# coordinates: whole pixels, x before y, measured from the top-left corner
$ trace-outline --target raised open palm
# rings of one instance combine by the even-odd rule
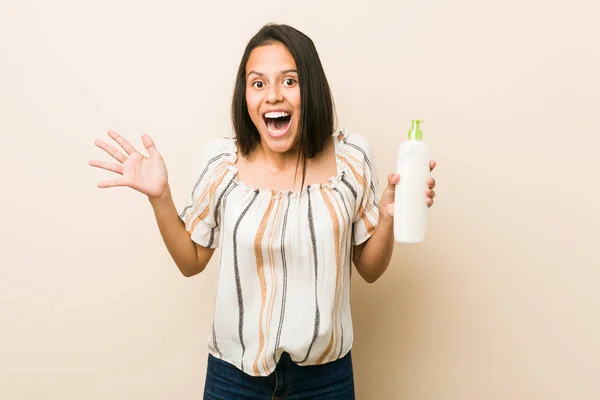
[[[114,131],[109,131],[108,135],[120,145],[127,155],[110,145],[100,140],[95,141],[96,146],[104,150],[115,159],[118,163],[107,162],[98,160],[90,160],[88,165],[114,172],[122,176],[114,179],[98,183],[98,188],[103,188],[125,186],[130,187],[146,195],[151,198],[157,198],[164,194],[168,188],[168,175],[166,166],[162,157],[158,151],[149,135],[142,136],[143,143],[148,152],[149,158],[139,152],[124,138]]]

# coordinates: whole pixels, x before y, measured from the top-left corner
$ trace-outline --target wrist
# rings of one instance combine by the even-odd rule
[[[377,231],[381,232],[380,235],[384,235],[385,236],[389,235],[393,236],[394,222],[393,217],[388,214],[380,213],[378,224],[376,230]]]
[[[148,199],[151,205],[156,208],[156,207],[160,207],[172,203],[172,198],[170,188],[168,184],[167,184],[166,188],[162,192],[162,193],[157,196],[148,196]]]
[[[393,226],[393,222],[394,218],[389,214],[385,212],[381,211],[382,206],[381,208],[380,206],[379,219],[379,224],[389,225]]]

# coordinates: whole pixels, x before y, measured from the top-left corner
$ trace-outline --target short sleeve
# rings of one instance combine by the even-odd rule
[[[220,234],[219,223],[221,219],[219,210],[223,192],[227,188],[223,185],[227,180],[225,179],[230,172],[229,163],[232,154],[231,139],[219,139],[209,142],[200,155],[198,173],[192,187],[191,192],[179,216],[184,223],[186,229],[195,243],[207,248],[218,248]]]
[[[364,138],[353,133],[348,139],[348,143],[354,153],[355,167],[352,172],[354,176],[357,192],[355,212],[353,220],[353,243],[356,245],[362,244],[372,236],[379,222],[379,214],[378,180],[375,162],[369,142]]]

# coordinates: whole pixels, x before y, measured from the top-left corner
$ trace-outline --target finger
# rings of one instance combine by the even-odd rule
[[[392,201],[395,194],[395,187],[398,183],[400,180],[400,176],[397,174],[389,174],[388,177],[388,184],[384,192],[384,198],[391,202]]]
[[[105,188],[114,187],[127,186],[125,179],[121,178],[100,182],[97,185],[98,188]]]
[[[146,134],[147,135],[143,135],[142,139],[143,143],[149,154],[150,158],[160,158],[160,155],[153,141],[150,136]]]
[[[429,188],[433,189],[434,187],[435,189],[436,182],[434,178],[430,177],[428,179],[428,184]]]
[[[427,197],[432,199],[435,198],[435,191],[431,189],[427,189],[426,192]]]
[[[111,138],[115,140],[125,151],[128,155],[136,151],[134,147],[124,138],[116,132],[114,131],[109,131],[108,134]]]
[[[388,189],[393,189],[395,185],[397,185],[398,184],[400,180],[400,176],[397,174],[389,174],[388,177]]]
[[[430,160],[430,172],[433,171],[433,170],[437,164],[435,160]]]
[[[103,169],[117,173],[122,175],[123,173],[123,168],[122,164],[111,163],[103,161],[97,160],[90,160],[88,165],[95,167]]]
[[[121,152],[112,146],[108,144],[101,140],[95,140],[95,145],[105,151],[118,161],[122,163],[126,161],[127,157]]]
[[[433,205],[434,201],[432,198],[427,198],[426,202],[428,207],[431,207]]]

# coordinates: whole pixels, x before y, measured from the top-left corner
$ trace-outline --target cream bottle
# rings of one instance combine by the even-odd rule
[[[394,222],[394,237],[397,242],[406,243],[422,243],[425,237],[428,207],[426,201],[427,180],[430,175],[430,166],[428,146],[423,140],[420,128],[421,120],[412,120],[412,127],[408,133],[408,139],[401,144],[398,150],[398,156],[396,173],[400,175],[400,180],[395,189]]]

